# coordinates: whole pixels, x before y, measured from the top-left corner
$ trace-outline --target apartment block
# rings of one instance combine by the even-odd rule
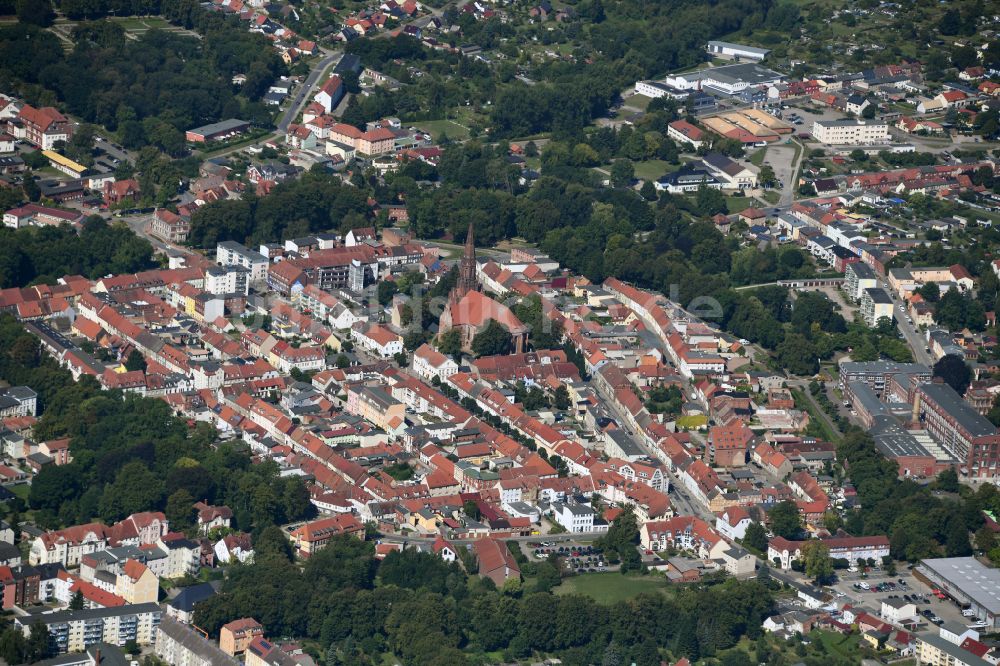
[[[882,121],[836,120],[838,121],[815,121],[812,130],[813,137],[818,141],[827,145],[876,145],[888,141],[889,137],[888,124]]]
[[[217,244],[216,263],[222,266],[241,266],[250,270],[250,282],[262,282],[266,279],[269,262],[267,258],[258,252],[250,249],[235,241],[225,241]]]
[[[80,652],[92,645],[102,641],[122,648],[128,641],[135,641],[141,646],[152,644],[161,619],[162,609],[155,603],[139,604],[113,607],[58,611],[54,613],[40,611],[13,618],[15,625],[27,639],[34,624],[39,623],[45,624],[50,636],[50,646],[55,653]]]
[[[926,383],[917,388],[915,411],[919,412],[930,435],[963,463],[970,478],[984,479],[1000,477],[1000,432],[991,422],[981,415],[947,384],[939,383]]]

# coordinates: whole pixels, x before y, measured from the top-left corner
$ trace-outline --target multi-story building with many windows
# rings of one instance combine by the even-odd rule
[[[38,611],[13,618],[15,625],[27,637],[35,623],[43,623],[49,632],[51,649],[56,653],[81,652],[91,645],[102,642],[121,647],[131,640],[142,646],[153,643],[162,612],[160,606],[154,603],[137,604],[113,607],[58,611],[54,613]]]
[[[991,422],[981,415],[947,384],[939,383],[925,383],[918,388],[915,398],[915,411],[919,412],[930,435],[939,443],[950,451],[965,467],[970,478],[986,479],[1000,476],[1000,432]]]

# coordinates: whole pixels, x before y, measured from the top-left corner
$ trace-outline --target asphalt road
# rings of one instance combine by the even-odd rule
[[[887,288],[893,301],[895,320],[900,331],[911,349],[916,362],[932,367],[934,362],[927,350],[927,341],[915,325],[907,320],[908,314],[905,310],[905,304],[897,297],[896,293]]]
[[[319,83],[319,78],[329,66],[339,61],[342,53],[338,51],[328,54],[316,63],[304,82],[298,89],[291,103],[282,115],[277,125],[278,131],[283,134],[312,96],[312,92]]]

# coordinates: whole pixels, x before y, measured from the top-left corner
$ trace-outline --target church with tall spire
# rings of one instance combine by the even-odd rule
[[[463,256],[460,263],[458,280],[451,293],[452,299],[457,301],[470,291],[478,291],[477,268],[475,256],[474,226],[471,222],[468,227]]]
[[[463,256],[459,265],[459,274],[455,285],[449,295],[448,303],[439,318],[439,336],[454,328],[460,330],[462,351],[471,352],[472,342],[477,332],[481,330],[492,320],[496,321],[511,333],[514,353],[521,353],[526,350],[528,329],[509,308],[479,291],[475,253],[474,227],[470,222],[466,237]]]

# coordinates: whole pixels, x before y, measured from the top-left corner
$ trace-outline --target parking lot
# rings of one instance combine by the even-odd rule
[[[880,615],[882,600],[894,597],[907,601],[906,596],[916,606],[922,629],[934,629],[934,625],[946,622],[956,622],[968,627],[975,622],[975,618],[963,616],[960,608],[950,599],[940,599],[934,596],[932,589],[915,579],[909,570],[902,568],[894,575],[890,576],[881,571],[870,572],[863,577],[861,572],[838,571],[838,582],[831,587],[837,597],[838,606],[847,603],[863,607],[875,615]],[[855,585],[862,586],[867,585],[870,589],[858,589]],[[936,617],[939,621],[931,622],[930,617]]]
[[[539,541],[522,544],[522,550],[534,561],[544,560],[554,554],[562,558],[563,566],[567,571],[580,574],[613,571],[617,570],[619,566],[607,564],[600,549],[595,548],[591,543],[583,542],[576,543],[572,542],[560,543],[548,541]]]

